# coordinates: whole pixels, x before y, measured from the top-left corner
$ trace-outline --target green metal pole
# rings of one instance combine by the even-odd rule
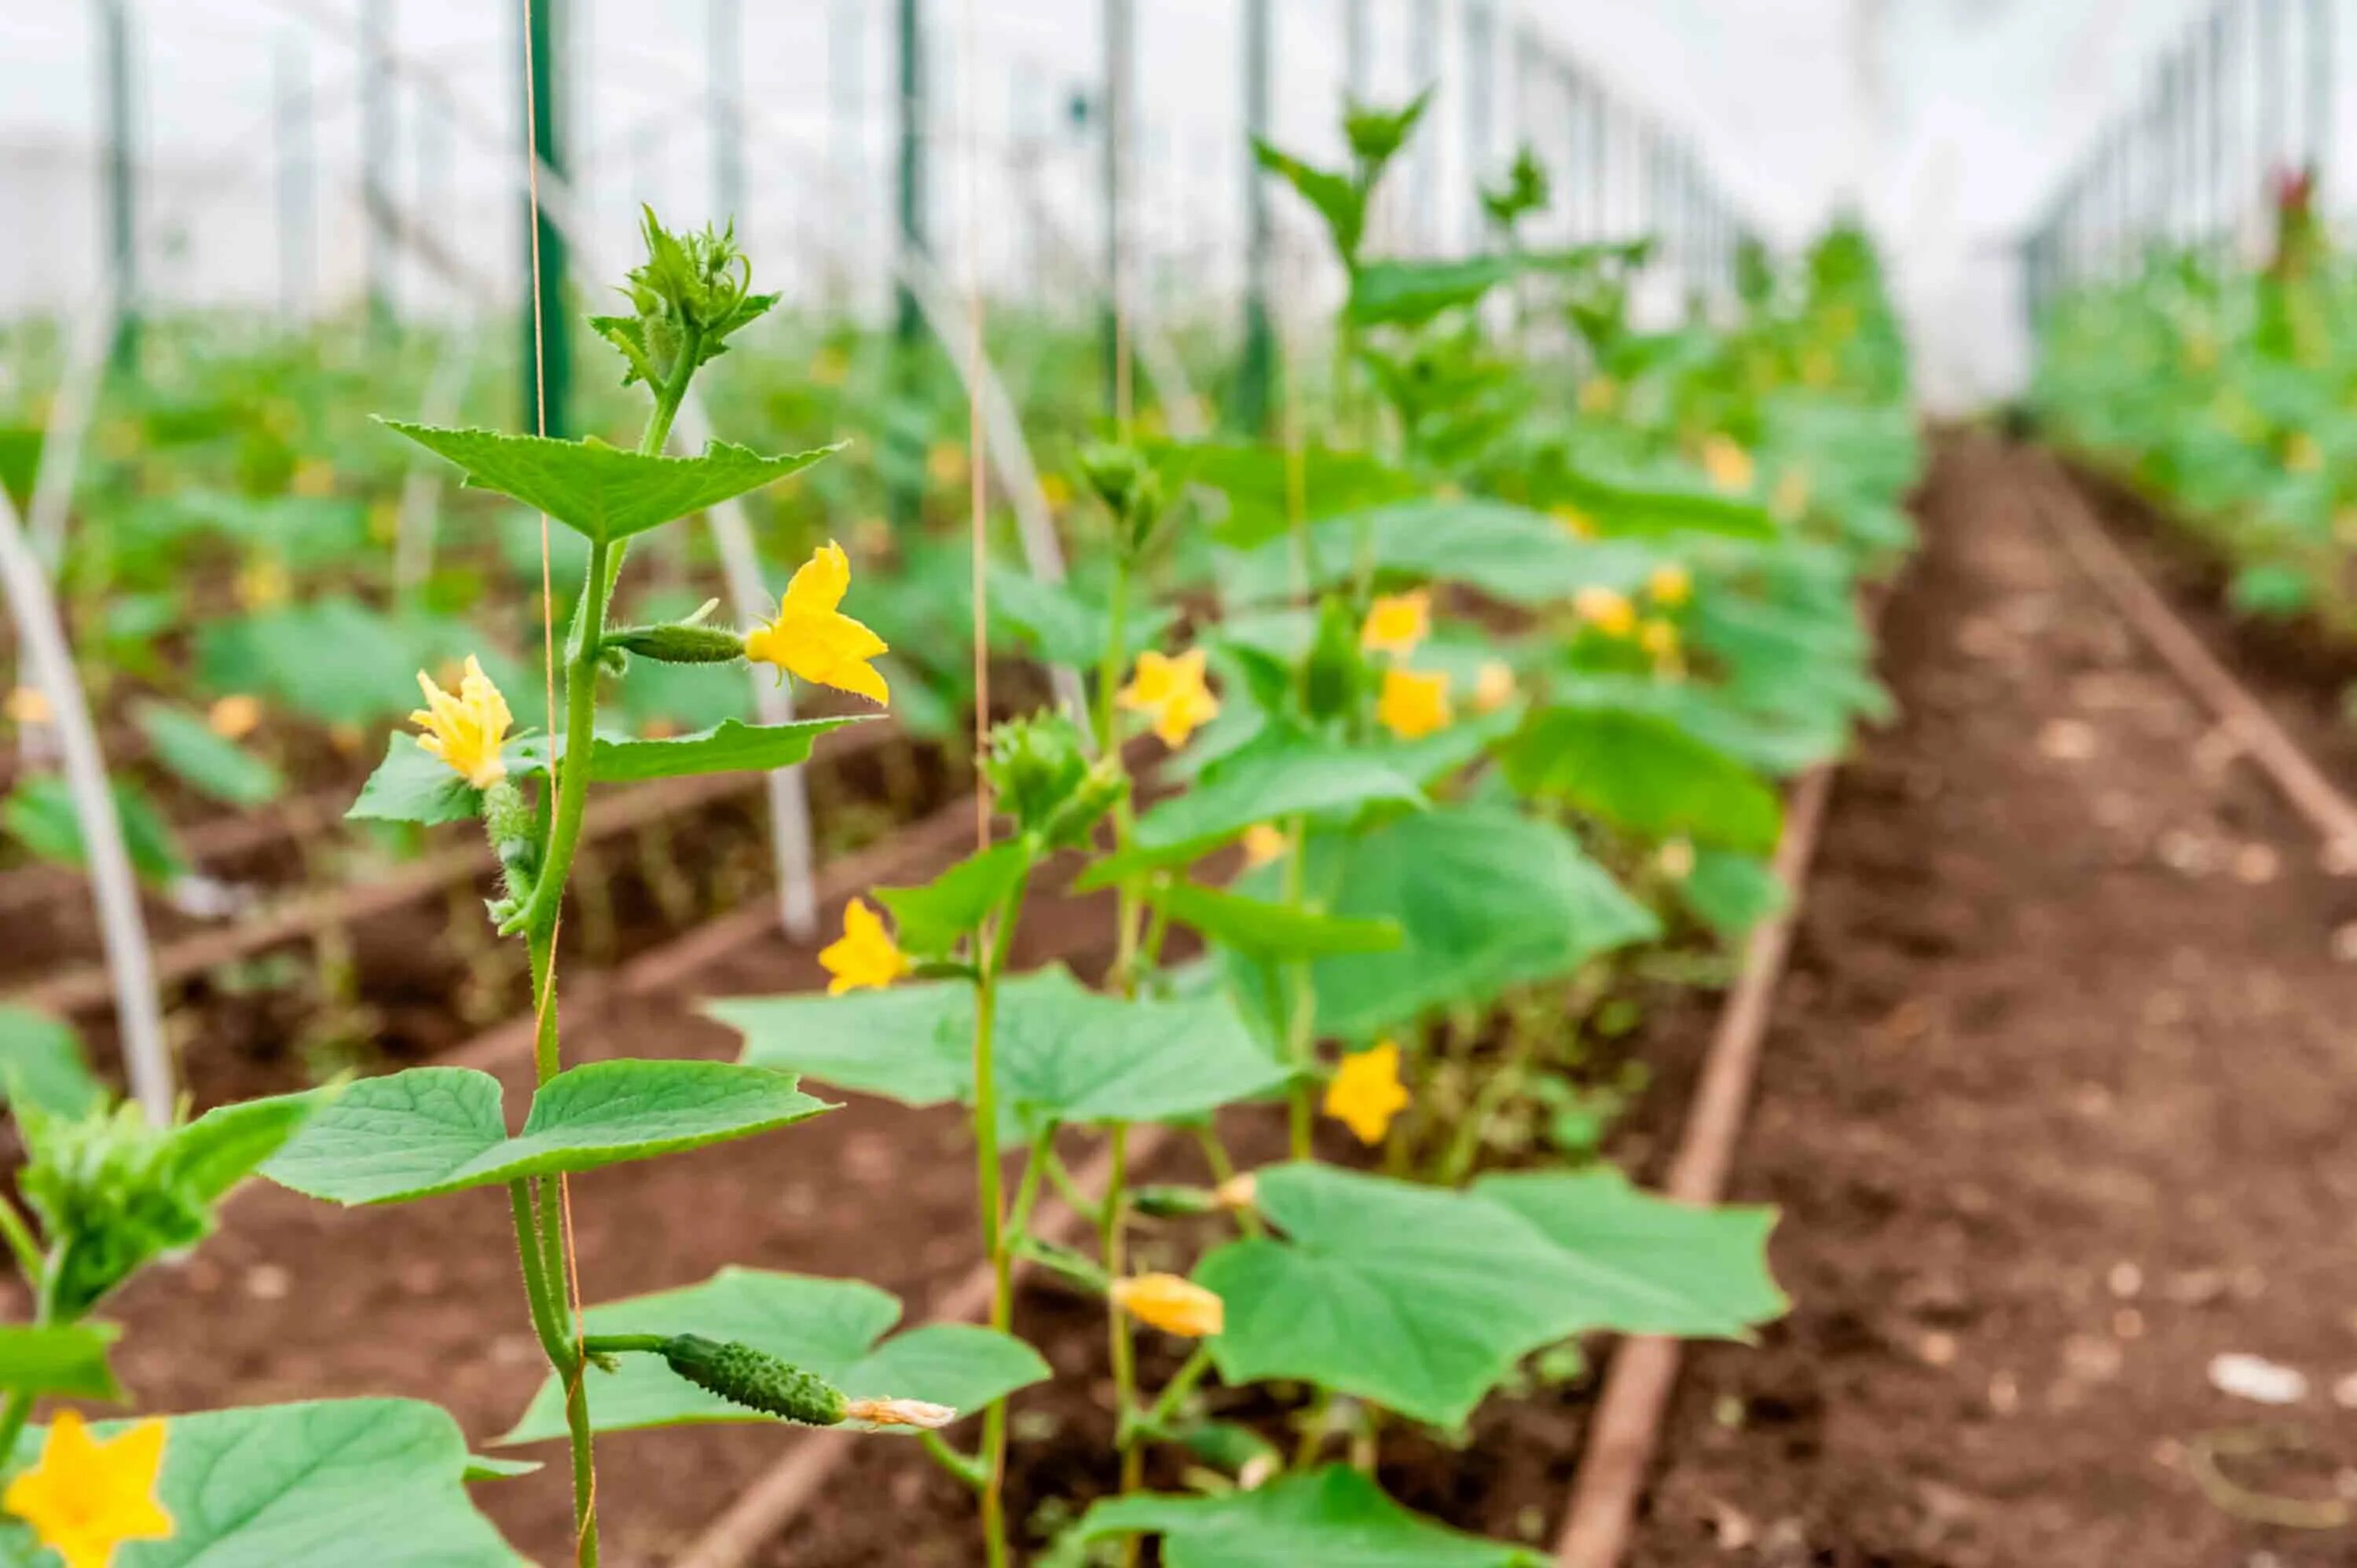
[[[392,169],[394,135],[389,51],[390,0],[364,0],[360,16],[361,117],[362,142],[361,186],[366,235],[363,254],[365,296],[370,331],[380,339],[389,333],[393,320]]]
[[[1269,134],[1271,116],[1272,37],[1270,0],[1245,0],[1243,86],[1246,139],[1244,153],[1246,214],[1245,342],[1235,403],[1235,422],[1250,435],[1265,434],[1272,404],[1275,346],[1270,313],[1273,228],[1267,190],[1253,148]]]
[[[713,160],[715,222],[730,222],[741,217],[744,203],[742,63],[743,29],[738,0],[708,0],[710,132]]]
[[[106,113],[105,220],[107,248],[118,306],[117,329],[113,347],[113,361],[117,371],[135,371],[139,354],[139,295],[136,246],[132,82],[127,0],[102,0],[100,14],[102,80],[102,96]]]
[[[922,0],[899,0],[898,189],[899,223],[898,242],[904,271],[897,284],[895,331],[900,376],[913,380],[916,373],[915,356],[922,338],[924,321],[915,292],[904,272],[927,254],[926,59],[924,51]],[[916,524],[921,509],[921,487],[912,477],[921,470],[922,454],[911,447],[923,437],[904,433],[897,437],[900,460],[895,464],[890,499],[893,521],[903,528]]]
[[[542,428],[552,437],[569,435],[570,325],[565,307],[567,252],[562,231],[543,213],[535,220],[527,196],[526,299],[522,319],[523,421],[527,427]],[[555,180],[566,177],[565,139],[562,134],[562,0],[532,0],[522,44],[529,107],[525,134],[527,153]],[[537,296],[531,288],[536,246]]]
[[[1105,404],[1110,414],[1118,418],[1123,400],[1124,315],[1127,308],[1126,185],[1135,56],[1133,0],[1103,0],[1103,48],[1102,164],[1104,274],[1107,285],[1102,326]]]

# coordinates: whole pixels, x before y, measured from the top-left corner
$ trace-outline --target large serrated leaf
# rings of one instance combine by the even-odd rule
[[[1074,884],[1082,891],[1102,886],[1144,872],[1192,861],[1258,823],[1278,822],[1297,815],[1343,816],[1377,804],[1420,808],[1426,802],[1421,788],[1372,748],[1351,748],[1297,736],[1265,736],[1221,763],[1189,790],[1157,804],[1135,822],[1132,848],[1089,866]]]
[[[619,541],[758,489],[807,468],[841,449],[841,444],[794,454],[764,456],[738,445],[714,441],[696,457],[645,456],[592,440],[576,442],[477,429],[446,429],[398,421],[384,421],[390,427],[465,469],[468,487],[499,491],[542,511],[595,542]]]
[[[1770,1211],[1695,1209],[1641,1194],[1612,1171],[1487,1178],[1470,1192],[1453,1192],[1303,1163],[1261,1172],[1255,1199],[1278,1235],[1249,1238],[1218,1248],[1199,1265],[1195,1279],[1224,1300],[1225,1330],[1211,1343],[1223,1378],[1302,1378],[1443,1426],[1458,1426],[1524,1354],[1591,1329],[1738,1337],[1786,1306],[1765,1267]]]
[[[157,1497],[174,1522],[170,1540],[131,1544],[119,1554],[123,1568],[285,1568],[291,1564],[367,1563],[371,1568],[510,1568],[525,1563],[468,1500],[463,1481],[470,1462],[457,1422],[438,1407],[410,1400],[364,1399],[232,1409],[169,1417]],[[0,1530],[0,1568],[34,1568],[58,1561],[24,1530]],[[37,1428],[22,1436],[15,1458],[30,1464],[46,1435]],[[120,1434],[125,1423],[102,1423],[92,1427],[100,1442]]]
[[[1709,746],[1669,720],[1646,713],[1606,707],[1555,707],[1534,714],[1503,756],[1507,775],[1517,789],[1528,796],[1563,801],[1617,828],[1654,841],[1681,835],[1706,845],[1757,854],[1772,850],[1781,831],[1781,804],[1774,789],[1745,765]]]
[[[1403,945],[1403,931],[1394,920],[1344,918],[1178,880],[1148,889],[1146,901],[1161,912],[1222,947],[1267,961],[1392,950]]]
[[[1184,1119],[1268,1092],[1290,1075],[1259,1046],[1224,994],[1130,1001],[1090,992],[1059,966],[1002,983],[998,993],[995,1047],[997,1091],[1006,1111],[1006,1132],[1019,1137],[1049,1122],[1137,1122]],[[708,1004],[707,1012],[746,1036],[745,1061],[803,1072],[823,1082],[916,1105],[972,1101],[974,1003],[970,983],[944,981],[831,997],[804,995],[724,1000]]]
[[[1312,845],[1305,883],[1330,892],[1323,908],[1334,916],[1394,921],[1404,933],[1397,950],[1318,958],[1312,968],[1320,1035],[1361,1040],[1407,1024],[1437,1007],[1492,1001],[1510,987],[1568,975],[1598,954],[1658,936],[1659,921],[1627,895],[1566,831],[1498,806],[1449,807],[1409,816],[1352,839],[1321,839]],[[1285,1016],[1282,998],[1266,993],[1267,974],[1259,965],[1235,963],[1231,977],[1270,1019]],[[1265,869],[1249,886],[1265,892]]]
[[[566,1070],[537,1090],[522,1132],[511,1139],[505,1129],[499,1080],[476,1069],[428,1067],[360,1081],[339,1092],[262,1171],[269,1178],[301,1193],[349,1206],[400,1202],[531,1176],[587,1170],[700,1147],[787,1126],[834,1108],[799,1091],[792,1075],[741,1065],[679,1060],[615,1060]]]
[[[963,1323],[923,1326],[877,1343],[902,1315],[899,1298],[866,1283],[730,1267],[700,1284],[589,1307],[584,1315],[588,1334],[691,1334],[751,1345],[825,1379],[852,1398],[909,1398],[971,1412],[1050,1373],[1035,1350],[1010,1336]],[[772,1418],[723,1400],[675,1376],[657,1356],[630,1355],[611,1373],[591,1373],[588,1390],[593,1425],[601,1432],[696,1423],[767,1422]],[[502,1444],[523,1444],[562,1437],[566,1432],[563,1386],[551,1377]]]
[[[1285,1477],[1264,1487],[1211,1497],[1146,1494],[1110,1498],[1095,1504],[1078,1526],[1078,1540],[1090,1542],[1126,1535],[1157,1535],[1163,1539],[1161,1561],[1169,1568],[1540,1568],[1546,1559],[1526,1549],[1455,1531],[1408,1511],[1383,1494],[1372,1480],[1348,1467],[1337,1466]]]

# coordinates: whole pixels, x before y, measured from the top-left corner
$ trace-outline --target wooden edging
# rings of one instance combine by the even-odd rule
[[[2031,508],[2049,526],[2075,562],[2150,649],[2264,772],[2295,811],[2309,822],[2331,853],[2347,864],[2357,864],[2357,810],[2258,700],[2233,675],[2092,517],[2082,497],[2048,457],[2039,459],[2040,482],[2028,489]]]
[[[1824,764],[1806,774],[1793,792],[1773,868],[1791,894],[1786,908],[1754,930],[1746,945],[1740,976],[1721,1012],[1663,1190],[1673,1200],[1699,1206],[1721,1200],[1748,1111],[1776,992],[1785,969],[1808,873],[1826,815],[1835,768]],[[1682,1341],[1669,1337],[1632,1337],[1623,1340],[1610,1359],[1555,1551],[1558,1568],[1615,1568],[1625,1552],[1681,1361]]]

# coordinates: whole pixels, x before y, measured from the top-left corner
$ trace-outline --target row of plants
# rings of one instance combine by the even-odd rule
[[[1790,277],[1749,256],[1736,318],[1640,330],[1627,309],[1643,246],[1534,252],[1514,231],[1548,197],[1530,159],[1489,196],[1499,235],[1488,254],[1434,263],[1362,255],[1363,215],[1423,110],[1351,112],[1349,166],[1327,170],[1266,147],[1262,162],[1323,217],[1350,284],[1321,375],[1297,374],[1277,437],[1182,444],[1118,426],[1071,449],[1071,582],[1050,588],[1020,574],[1008,519],[985,519],[988,598],[937,583],[927,654],[979,621],[1034,658],[1087,672],[1081,707],[991,714],[975,765],[995,813],[984,843],[931,881],[855,897],[822,958],[829,992],[715,1003],[745,1040],[739,1062],[564,1059],[555,941],[592,786],[792,765],[908,700],[872,558],[907,564],[964,542],[923,535],[814,543],[761,623],[620,610],[624,568],[721,499],[826,473],[840,448],[665,455],[673,417],[707,361],[759,343],[773,306],[727,233],[673,234],[650,217],[626,311],[594,322],[651,406],[632,447],[391,422],[390,429],[571,534],[582,565],[544,676],[516,676],[468,650],[455,678],[417,673],[424,698],[353,807],[373,822],[478,824],[504,873],[487,920],[528,954],[540,1030],[518,1133],[490,1074],[432,1065],[147,1127],[70,1065],[8,1078],[27,1163],[0,1223],[33,1295],[33,1322],[0,1330],[0,1561],[92,1565],[324,1560],[516,1562],[462,1486],[537,1466],[478,1455],[447,1414],[414,1401],[344,1401],[85,1424],[79,1405],[116,1398],[97,1308],[140,1267],[203,1239],[231,1186],[253,1174],[330,1203],[367,1206],[503,1187],[545,1382],[500,1445],[565,1442],[579,1563],[597,1561],[597,1439],[637,1427],[777,1421],[909,1437],[970,1489],[986,1560],[1184,1563],[1530,1563],[1531,1551],[1411,1513],[1380,1484],[1386,1434],[1462,1431],[1478,1406],[1560,1376],[1595,1332],[1742,1337],[1784,1310],[1764,1259],[1770,1213],[1666,1204],[1598,1157],[1616,1105],[1592,1074],[1600,1043],[1632,1028],[1636,982],[1710,983],[1739,938],[1784,897],[1766,862],[1781,829],[1779,781],[1842,752],[1854,724],[1883,710],[1856,593],[1909,545],[1901,501],[1920,468],[1900,348],[1869,246],[1838,231]],[[748,1267],[649,1296],[585,1305],[576,1273],[570,1174],[771,1133],[834,1111],[802,1082],[968,1113],[980,1251],[996,1281],[986,1323],[893,1329],[900,1304],[869,1283]],[[1028,1520],[1007,1517],[1011,1400],[1051,1374],[1014,1318],[1016,1270],[1027,1264],[1101,1303],[1114,1418],[1099,1495]],[[628,697],[646,679],[742,687],[748,664],[845,696],[845,711],[786,725],[646,726]],[[1071,889],[1112,893],[1090,973],[1012,963],[1024,909]],[[1200,1170],[1133,1170],[1129,1141],[1149,1123],[1178,1129]],[[1092,1246],[1055,1246],[1036,1224],[1050,1192],[1090,1220]],[[1239,1169],[1239,1131],[1273,1123],[1285,1157]],[[1135,1260],[1175,1219],[1195,1255],[1149,1268]],[[1109,1187],[1082,1191],[1070,1163],[1089,1144],[1108,1151]],[[1169,1375],[1147,1380],[1141,1335],[1186,1345]]]
[[[2357,293],[2357,276],[2314,209],[2314,180],[2305,174],[2283,177],[2274,191],[2275,229],[2268,252],[2255,266],[2219,251],[2154,249],[2130,275],[2084,284],[2052,302],[2041,322],[2031,405],[2044,435],[2080,461],[2131,484],[2231,571],[2228,596],[2236,611],[2261,618],[2310,618],[2341,639],[2357,635],[2357,582],[2348,565],[2357,543],[2357,493],[2348,480],[2357,454],[2357,339],[2341,325]]]

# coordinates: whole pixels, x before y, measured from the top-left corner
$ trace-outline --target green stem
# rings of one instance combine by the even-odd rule
[[[56,1318],[56,1294],[62,1270],[62,1253],[41,1256],[29,1281],[36,1291],[33,1326],[48,1326]],[[0,1409],[0,1470],[5,1469],[30,1416],[35,1396],[28,1391],[14,1391]]]
[[[585,1336],[581,1342],[583,1349],[591,1356],[633,1353],[662,1353],[670,1344],[670,1337],[651,1334],[625,1334],[619,1335]]]
[[[1146,1417],[1146,1425],[1157,1428],[1165,1425],[1176,1413],[1179,1405],[1200,1382],[1211,1366],[1211,1354],[1207,1345],[1199,1345],[1188,1360],[1171,1379]]]
[[[989,1326],[1002,1333],[1012,1331],[1011,1250],[1007,1245],[994,1049],[997,978],[1006,963],[1023,906],[1028,867],[1002,908],[977,982],[974,1045],[974,1119],[978,1182],[985,1247],[994,1274]],[[1006,1535],[1004,1489],[1007,1440],[1007,1405],[1003,1397],[986,1407],[981,1458],[986,1471],[982,1494],[982,1521],[988,1568],[1004,1568],[1008,1560]]]
[[[1118,1283],[1125,1275],[1124,1221],[1127,1172],[1127,1125],[1116,1123],[1110,1133],[1109,1174],[1099,1226],[1101,1256],[1108,1279]],[[1114,1408],[1124,1421],[1135,1405],[1135,1346],[1128,1316],[1117,1300],[1107,1300],[1108,1337],[1114,1386]],[[1125,1496],[1136,1491],[1143,1479],[1143,1447],[1134,1433],[1117,1430],[1121,1459],[1121,1491]],[[1125,1568],[1131,1568],[1137,1562],[1138,1540],[1135,1535],[1125,1537],[1120,1559]]]
[[[17,1442],[29,1418],[34,1401],[31,1393],[20,1391],[10,1394],[5,1407],[0,1407],[0,1471],[5,1471]]]
[[[1208,1120],[1196,1129],[1197,1138],[1213,1178],[1215,1186],[1223,1187],[1236,1175],[1234,1163],[1213,1123]],[[1256,1208],[1247,1205],[1234,1211],[1240,1226],[1248,1236],[1257,1237],[1264,1234],[1264,1227]]]
[[[0,1232],[13,1254],[28,1287],[37,1292],[40,1289],[44,1269],[43,1253],[29,1226],[13,1203],[4,1194],[0,1194]],[[5,1449],[0,1449],[0,1457],[5,1457]]]
[[[641,456],[660,456],[664,452],[674,418],[694,374],[700,356],[701,329],[691,325],[683,332],[682,345],[670,377],[662,384],[654,388],[655,406],[643,431],[639,451]]]
[[[535,1333],[549,1361],[561,1377],[569,1377],[574,1348],[563,1329],[564,1313],[550,1290],[546,1258],[542,1245],[530,1186],[521,1178],[509,1184],[511,1210],[527,1299]]]
[[[1539,1040],[1541,1031],[1517,1016],[1510,1027],[1508,1058],[1488,1076],[1472,1106],[1459,1122],[1436,1176],[1440,1185],[1454,1186],[1469,1175],[1479,1154],[1483,1128],[1488,1120],[1523,1089]]]
[[[1287,1059],[1296,1073],[1290,1098],[1289,1140],[1291,1157],[1297,1161],[1311,1158],[1316,1085],[1311,1072],[1315,1057],[1316,1000],[1311,969],[1307,961],[1294,961],[1286,966],[1291,983],[1287,1034]],[[1302,909],[1306,892],[1308,822],[1306,816],[1296,816],[1287,826],[1289,843],[1283,880],[1282,902],[1287,908]]]

